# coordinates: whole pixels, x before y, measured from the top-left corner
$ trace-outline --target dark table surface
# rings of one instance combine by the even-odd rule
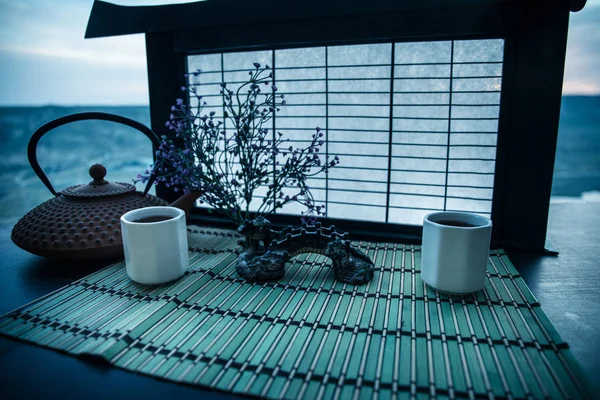
[[[555,257],[509,252],[509,257],[519,270],[560,334],[570,345],[572,351],[592,382],[600,382],[600,261],[600,203],[571,202],[552,204],[548,235],[559,254]],[[135,398],[153,399],[158,398],[237,398],[232,396],[151,378],[9,339],[0,338],[0,395],[4,398]],[[102,268],[102,264],[84,267],[55,262],[29,254],[15,246],[9,238],[13,223],[0,224],[0,314],[6,313],[62,287],[71,282]],[[596,385],[595,392],[600,393]]]

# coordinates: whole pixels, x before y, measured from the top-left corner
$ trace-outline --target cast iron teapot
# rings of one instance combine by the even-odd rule
[[[127,125],[144,133],[152,142],[156,148],[159,144],[158,137],[146,126],[131,119],[109,113],[93,112],[86,112],[61,117],[42,126],[33,133],[28,145],[27,152],[29,163],[36,174],[55,197],[36,207],[19,220],[12,231],[11,239],[16,245],[29,252],[41,256],[66,259],[81,260],[117,259],[123,257],[123,248],[120,227],[120,217],[129,210],[143,207],[168,205],[165,201],[147,193],[154,181],[154,176],[149,180],[143,192],[138,192],[133,184],[123,183],[111,183],[105,180],[106,168],[98,163],[90,167],[89,172],[93,180],[86,184],[71,186],[60,192],[56,192],[38,162],[36,150],[40,138],[49,131],[67,123],[84,120],[104,120]]]

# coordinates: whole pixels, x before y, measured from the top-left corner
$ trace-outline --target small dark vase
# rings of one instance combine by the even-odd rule
[[[186,218],[188,218],[191,210],[196,201],[200,196],[203,193],[199,191],[192,191],[184,194],[176,200],[169,206],[172,206],[181,209],[186,213]]]

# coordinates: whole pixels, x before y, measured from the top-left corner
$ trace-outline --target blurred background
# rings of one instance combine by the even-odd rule
[[[27,161],[26,148],[30,135],[41,125],[60,116],[83,111],[103,111],[123,115],[149,125],[148,92],[144,36],[137,35],[85,40],[84,34],[93,0],[0,0],[0,210],[0,223],[13,223],[32,208],[51,197],[50,193],[34,174]],[[600,201],[600,63],[600,0],[590,0],[581,12],[571,13],[559,134],[552,194],[552,202]],[[90,181],[87,170],[91,164],[98,162],[108,167],[107,180],[129,182],[152,162],[151,145],[145,137],[128,128],[121,129],[110,123],[86,121],[59,128],[42,139],[38,148],[39,160],[57,190]],[[164,0],[112,0],[119,5],[146,5],[183,3],[188,1]]]

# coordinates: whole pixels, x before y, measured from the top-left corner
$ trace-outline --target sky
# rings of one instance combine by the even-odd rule
[[[0,0],[0,106],[23,105],[148,105],[148,90],[144,39],[143,35],[133,35],[92,39],[84,39],[84,34],[93,0]],[[581,12],[571,13],[563,94],[600,95],[600,8],[600,0],[590,0]],[[115,4],[132,5],[183,3],[190,0],[112,0]]]

